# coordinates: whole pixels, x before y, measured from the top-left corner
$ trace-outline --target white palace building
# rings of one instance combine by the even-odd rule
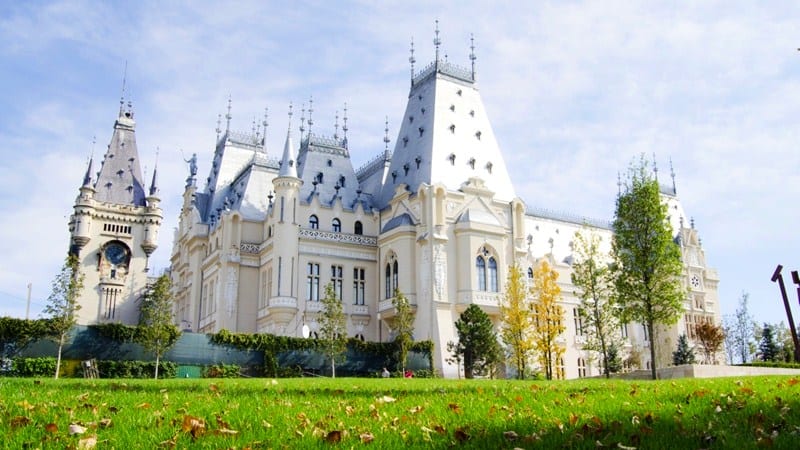
[[[340,135],[324,136],[312,131],[312,108],[300,118],[297,136],[290,123],[282,151],[268,151],[260,132],[242,133],[230,131],[230,108],[225,131],[220,129],[204,189],[197,186],[196,159],[191,160],[171,255],[171,274],[174,286],[176,324],[195,332],[210,333],[225,329],[236,332],[302,336],[304,327],[313,335],[317,329],[324,287],[330,282],[344,305],[349,335],[371,341],[391,341],[392,295],[396,287],[409,299],[415,314],[414,339],[435,342],[434,367],[447,377],[457,377],[457,367],[447,363],[446,343],[457,340],[454,323],[469,304],[477,304],[500,326],[499,307],[509,266],[516,263],[529,274],[540,260],[547,259],[559,273],[566,327],[561,343],[567,348],[560,365],[567,378],[600,374],[599,364],[586,349],[577,312],[579,301],[570,280],[574,233],[586,227],[599,234],[607,251],[611,244],[610,223],[550,213],[525,203],[516,193],[476,85],[473,54],[471,70],[439,58],[438,41],[435,60],[420,71],[413,70],[408,100],[394,148],[389,150],[388,126],[384,149],[360,169],[353,168],[348,147],[346,119]],[[81,323],[116,322],[137,323],[136,301],[146,283],[147,258],[153,251],[162,218],[155,173],[146,196],[135,143],[133,114],[121,108],[100,173],[94,182],[88,168],[70,223],[72,251],[80,255],[86,280],[82,296]],[[675,192],[674,175],[672,186],[661,186],[676,237],[682,248],[687,295],[684,314],[677,325],[659,331],[660,366],[669,363],[680,333],[692,337],[694,323],[720,320],[716,271],[707,266],[697,232],[689,223]],[[629,323],[622,330],[628,352],[640,354],[640,368],[649,367],[649,340],[642,325]]]

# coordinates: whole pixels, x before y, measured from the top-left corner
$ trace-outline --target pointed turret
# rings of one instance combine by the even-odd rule
[[[152,179],[149,191],[149,197],[153,197],[157,196],[158,192],[157,183],[157,165],[154,170]]]
[[[289,119],[289,125],[280,166],[279,177],[297,177],[296,158],[291,132],[291,119],[292,113],[290,104]]]
[[[93,157],[91,157],[88,163],[86,172],[84,177],[82,186],[85,187],[92,187],[92,175],[93,161]]]
[[[385,207],[394,196],[397,188],[404,183],[411,192],[415,192],[421,184],[442,183],[449,190],[458,191],[465,182],[475,177],[482,179],[486,188],[493,192],[498,200],[510,201],[516,197],[503,157],[496,140],[475,81],[474,50],[471,58],[472,68],[463,68],[445,60],[439,60],[438,49],[440,42],[437,25],[435,43],[437,50],[436,60],[421,70],[413,77],[405,113],[395,145],[389,172],[382,187],[378,202],[379,209]]]
[[[121,108],[119,116],[115,122],[113,134],[102,164],[95,186],[97,192],[95,197],[97,201],[119,204],[126,204],[136,206],[146,206],[144,186],[135,136],[135,124],[132,111],[129,104],[128,110]]]

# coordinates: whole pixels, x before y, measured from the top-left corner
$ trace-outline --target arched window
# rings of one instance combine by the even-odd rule
[[[386,298],[392,298],[399,285],[398,281],[399,277],[399,265],[395,254],[392,253],[389,257],[386,265],[385,276],[385,284]]]
[[[319,227],[319,221],[316,215],[311,215],[309,219],[309,225],[311,229],[318,229]]]
[[[338,218],[334,218],[332,222],[332,231],[335,232],[341,232],[341,222]]]
[[[527,270],[527,277],[529,280],[533,279],[533,270],[530,266]]]
[[[479,291],[486,291],[486,264],[484,259],[482,256],[478,256],[476,259],[477,283]]]
[[[488,290],[492,292],[499,292],[498,286],[497,263],[494,257],[490,257],[488,264]]]
[[[399,284],[398,281],[399,276],[398,263],[396,259],[393,264],[393,269],[392,282],[393,292],[398,289]]]
[[[362,235],[363,233],[363,226],[361,221],[356,221],[354,225],[354,234],[358,235]]]

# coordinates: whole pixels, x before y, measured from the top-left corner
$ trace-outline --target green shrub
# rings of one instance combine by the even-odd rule
[[[744,366],[763,367],[776,368],[787,368],[800,369],[800,363],[791,362],[773,361],[756,361],[740,365]]]
[[[52,357],[40,357],[36,358],[15,358],[13,361],[13,368],[12,373],[14,376],[25,377],[51,377],[55,375],[56,362],[56,358]]]
[[[155,370],[155,362],[151,361],[118,361],[105,360],[97,362],[99,374],[101,378],[141,378],[139,379],[153,378]],[[159,368],[159,378],[175,378],[177,375],[177,363],[166,361],[160,361]]]
[[[207,366],[204,371],[203,378],[236,378],[240,377],[240,366],[235,364],[214,364],[216,365]]]

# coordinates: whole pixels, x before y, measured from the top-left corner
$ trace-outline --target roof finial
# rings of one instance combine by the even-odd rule
[[[439,58],[439,49],[441,42],[440,38],[439,37],[439,22],[437,18],[435,21],[436,26],[435,27],[435,37],[433,42],[435,46],[435,63],[438,64]]]
[[[264,112],[264,117],[262,123],[263,129],[262,148],[266,149],[266,139],[268,123],[268,107],[265,107]]]
[[[618,171],[617,175],[618,195],[619,196],[621,196],[622,188],[622,184],[620,172]]]
[[[309,102],[309,106],[308,111],[309,117],[307,122],[308,126],[308,135],[310,138],[313,121],[312,117],[313,111],[313,96],[310,96]]]
[[[335,112],[335,127],[334,136],[333,134],[334,141],[338,141],[338,137],[339,119],[339,114],[337,109]]]
[[[388,145],[390,141],[389,136],[388,120],[388,116],[386,116],[385,121],[385,127],[384,132],[385,130],[385,135],[383,140],[385,144],[385,153],[389,154],[388,153]]]
[[[288,110],[288,120],[289,122],[288,126],[287,135],[290,133],[291,129],[291,122],[293,114],[293,106],[291,102],[290,102]]]
[[[344,106],[343,124],[342,128],[343,132],[343,137],[342,146],[346,149],[348,148],[348,144],[347,133],[348,129],[347,122],[348,119],[347,114],[347,104],[345,101]]]
[[[414,56],[414,46],[413,35],[411,39],[410,51],[410,55],[409,60],[411,68],[411,80],[413,84],[414,74],[414,65],[416,61],[415,57]]]
[[[153,175],[149,192],[150,197],[156,196],[158,192],[157,183],[157,170],[159,151],[159,147],[157,147],[156,152],[156,161],[155,163]]]
[[[230,93],[229,95],[227,108],[227,112],[225,117],[226,119],[226,134],[228,134],[230,130],[230,122],[232,117],[231,112],[231,107],[232,101]]]
[[[252,120],[251,130],[251,134],[256,136],[257,137],[259,136],[260,132],[260,130],[257,126],[256,118],[254,116]]]
[[[658,181],[658,170],[657,166],[656,155],[654,151],[653,153],[653,169],[655,180]]]
[[[301,144],[302,144],[303,136],[305,129],[305,111],[306,111],[305,107],[305,103],[302,104],[301,113],[300,125],[299,127]]]
[[[218,141],[220,136],[221,130],[221,114],[218,114],[218,117],[215,130],[217,135],[217,139]]]
[[[470,36],[470,41],[471,45],[470,46],[471,52],[469,56],[469,58],[471,61],[471,72],[472,80],[475,81],[475,60],[477,59],[475,53],[474,39],[474,35],[472,33]]]
[[[670,167],[670,174],[672,181],[673,188],[673,192],[676,196],[677,194],[675,178],[675,174],[671,157],[671,155],[669,159]]]
[[[120,102],[119,116],[123,115],[124,104],[125,98],[126,80],[127,76],[127,60],[125,60],[124,66],[124,70],[122,84]]]

